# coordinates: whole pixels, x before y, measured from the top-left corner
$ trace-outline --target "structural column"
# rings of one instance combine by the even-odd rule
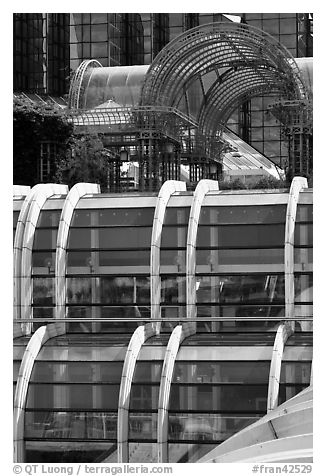
[[[300,191],[308,187],[307,179],[302,177],[294,177],[291,184],[288,201],[286,214],[285,233],[284,265],[285,279],[285,317],[294,319],[295,315],[294,308],[294,298],[295,294],[294,279],[294,237],[296,214]],[[294,323],[292,323],[292,324],[294,328]]]
[[[186,259],[186,314],[188,318],[196,318],[196,284],[195,280],[196,264],[196,245],[198,226],[201,208],[202,204],[207,193],[211,191],[218,191],[219,187],[218,182],[213,180],[203,179],[198,183],[194,193],[193,199],[190,211],[187,240]]]
[[[46,200],[51,196],[55,194],[66,194],[68,190],[67,185],[53,184],[37,184],[31,191],[26,198],[20,212],[16,230],[14,248],[14,300],[15,318],[31,318],[32,288],[32,281],[31,277],[32,263],[32,250],[36,225],[41,210]],[[27,333],[31,331],[31,325],[25,327],[24,332]]]
[[[186,186],[185,182],[175,181],[166,181],[162,186],[159,192],[156,204],[153,223],[151,241],[150,274],[151,272],[151,318],[156,319],[160,318],[161,283],[160,278],[160,253],[163,223],[167,205],[170,198],[173,193],[181,191],[186,191]]]
[[[86,183],[78,183],[72,187],[67,196],[61,213],[58,230],[56,250],[55,275],[55,290],[56,304],[55,319],[65,319],[66,290],[65,282],[66,266],[66,253],[69,229],[71,224],[73,213],[80,198],[87,194],[96,194],[100,193],[100,187],[98,184]]]
[[[129,413],[130,395],[132,382],[135,368],[139,353],[144,342],[152,336],[157,334],[157,327],[153,322],[144,326],[139,326],[134,332],[130,340],[126,354],[123,367],[119,395],[118,412],[117,435],[118,457],[118,463],[124,463],[129,461],[128,435],[129,423]]]
[[[194,322],[190,322],[175,327],[169,339],[164,359],[160,384],[158,408],[157,442],[158,446],[158,462],[161,463],[168,462],[168,413],[171,388],[174,366],[179,348],[185,338],[196,333],[196,327]]]
[[[34,364],[35,361],[42,347],[50,338],[65,334],[64,324],[60,323],[55,323],[44,326],[37,329],[30,339],[24,353],[21,363],[18,375],[14,401],[14,419],[13,426],[14,448],[14,463],[21,463],[25,462],[24,424],[24,419],[28,388]]]
[[[280,325],[277,330],[274,343],[272,356],[270,368],[268,389],[267,402],[267,412],[274,410],[278,405],[279,390],[281,370],[282,361],[284,349],[286,343],[289,337],[293,334],[293,330],[291,324],[287,322]]]

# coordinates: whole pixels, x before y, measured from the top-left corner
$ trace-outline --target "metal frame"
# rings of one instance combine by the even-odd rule
[[[124,147],[130,147],[130,134],[137,153],[133,155],[134,161],[138,161],[141,180],[139,190],[158,190],[163,182],[169,179],[178,179],[180,172],[180,154],[190,167],[190,173],[195,183],[204,178],[209,178],[209,165],[211,161],[222,162],[223,142],[222,134],[228,118],[236,108],[256,96],[266,93],[279,96],[286,100],[297,101],[310,101],[298,67],[290,53],[273,37],[257,28],[245,24],[217,22],[196,27],[180,35],[162,49],[148,69],[139,76],[141,91],[138,105],[132,107],[110,108],[98,108],[76,114],[76,109],[84,109],[86,103],[87,83],[94,67],[101,67],[100,63],[92,60],[84,61],[77,70],[72,81],[69,96],[69,106],[75,109],[71,121],[82,131],[94,129],[112,137],[120,134]],[[172,141],[176,151],[169,160],[177,170],[174,176],[168,174],[164,165],[166,161],[165,144]],[[215,74],[215,78],[205,92],[204,82],[208,74]],[[119,192],[120,177],[116,172],[113,179],[119,183],[111,188]],[[113,154],[119,154],[119,147],[108,144]]]

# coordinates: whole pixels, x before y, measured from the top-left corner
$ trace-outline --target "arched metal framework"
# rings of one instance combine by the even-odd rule
[[[146,76],[142,91],[141,105],[170,105],[181,109],[182,102],[195,101],[195,107],[190,108],[190,113],[195,114],[200,132],[213,136],[219,134],[230,115],[236,107],[252,97],[265,93],[278,95],[292,99],[304,99],[307,95],[299,70],[289,52],[269,34],[248,25],[231,23],[212,23],[189,30],[172,41],[157,55]]]
[[[156,57],[150,67],[142,67],[102,68],[99,62],[90,60],[83,62],[77,70],[71,84],[69,99],[70,108],[85,110],[87,104],[93,108],[78,116],[74,114],[73,121],[78,127],[97,127],[108,135],[107,146],[117,158],[122,146],[127,147],[133,161],[138,161],[141,180],[139,190],[157,190],[165,180],[178,180],[180,173],[180,159],[189,166],[190,181],[196,182],[204,178],[210,178],[212,162],[220,162],[224,143],[222,135],[226,122],[236,108],[253,97],[264,94],[273,95],[287,101],[300,101],[309,102],[309,96],[297,65],[290,53],[270,35],[256,28],[243,24],[218,22],[197,27],[187,31],[170,42]],[[114,110],[118,110],[123,119],[118,125]],[[121,163],[115,159],[114,166],[118,169]],[[118,173],[115,180],[120,181]]]

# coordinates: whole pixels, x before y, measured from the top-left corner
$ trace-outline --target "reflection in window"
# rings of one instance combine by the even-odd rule
[[[208,302],[225,304],[232,303],[270,303],[272,304],[284,302],[284,275],[229,275],[224,276],[196,276],[196,295],[197,303],[203,303]]]
[[[33,277],[33,304],[36,306],[50,306],[54,304],[54,278],[50,277]]]
[[[181,303],[186,303],[186,278],[179,276],[168,276],[161,278],[161,302],[166,305],[170,304]]]
[[[199,362],[176,362],[174,367],[173,380],[174,383],[256,383],[268,383],[270,365],[270,361],[245,362],[221,361],[223,362],[207,361]]]
[[[229,412],[260,412],[265,413],[267,402],[267,390],[268,384],[262,385],[252,385],[248,386],[242,385],[196,385],[172,384],[171,388],[170,403],[170,411],[184,411],[193,410],[200,412],[203,408],[207,411],[220,412],[220,411]]]
[[[194,414],[182,413],[176,414],[169,412],[169,441],[187,440],[202,441],[209,441],[222,442],[237,432],[261,418],[261,414],[255,415],[242,415],[208,414]]]
[[[201,211],[199,225],[208,224],[214,224],[218,225],[229,224],[268,223],[280,223],[285,222],[286,205],[267,205],[263,206],[219,206],[215,207],[211,206],[202,206]]]
[[[256,225],[248,224],[244,225],[214,226],[199,226],[196,247],[202,247],[248,248],[263,248],[284,247],[284,239],[285,225],[284,224],[260,225]]]
[[[113,412],[74,412],[36,411],[38,412],[27,411],[25,418],[25,438],[32,438],[57,439],[77,439],[86,440],[90,439],[115,440],[117,433],[117,413]]]

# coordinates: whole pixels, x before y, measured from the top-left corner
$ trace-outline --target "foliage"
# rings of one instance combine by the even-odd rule
[[[35,103],[24,97],[14,97],[13,113],[13,161],[14,183],[18,184],[33,185],[37,182],[37,172],[38,160],[40,153],[40,141],[56,141],[63,154],[67,146],[67,143],[72,133],[72,125],[68,122],[64,113],[60,108],[54,104],[45,104]]]
[[[54,178],[56,182],[66,184],[70,187],[79,182],[88,182],[100,184],[102,193],[107,190],[108,168],[108,160],[102,142],[96,134],[89,134],[81,136],[72,135],[68,143],[68,150],[64,156],[59,156],[56,161],[56,172]]]
[[[237,190],[260,189],[277,189],[286,188],[289,186],[286,181],[282,180],[278,180],[275,178],[266,176],[261,178],[254,182],[248,183],[243,182],[239,177],[233,180],[227,181],[223,180],[219,181],[219,190]]]

